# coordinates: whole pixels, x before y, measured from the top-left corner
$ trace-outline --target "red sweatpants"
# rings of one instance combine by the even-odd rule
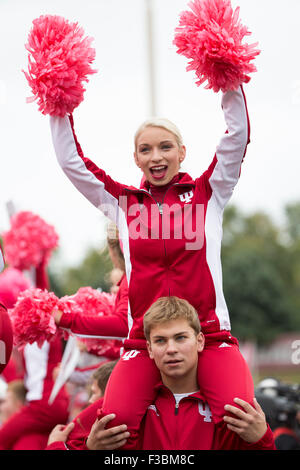
[[[160,374],[153,360],[149,356],[146,350],[136,350],[134,351],[126,351],[114,369],[107,385],[103,405],[102,414],[115,413],[116,417],[109,425],[127,424],[130,437],[123,449],[138,449],[139,428],[143,417],[149,405],[155,401],[155,387],[161,380]],[[215,424],[220,423],[225,413],[224,408],[225,404],[233,404],[233,398],[238,397],[252,404],[254,396],[254,389],[252,377],[247,364],[241,355],[236,339],[226,341],[220,340],[216,341],[208,340],[204,349],[199,355],[198,370],[198,381],[200,389],[209,404]]]

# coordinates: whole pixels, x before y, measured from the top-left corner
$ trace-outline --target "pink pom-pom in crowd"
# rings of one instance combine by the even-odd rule
[[[10,318],[13,326],[14,340],[14,344],[19,348],[32,343],[36,342],[40,348],[45,341],[50,341],[56,333],[57,329],[52,312],[57,306],[58,299],[53,293],[34,288],[32,288],[25,291],[20,294],[14,308],[9,311]]]
[[[84,31],[76,23],[72,23],[60,16],[45,15],[34,20],[32,29],[29,35],[26,47],[28,51],[28,72],[24,72],[34,97],[28,99],[29,102],[36,99],[41,113],[62,117],[71,112],[83,101],[85,89],[82,82],[88,82],[88,75],[95,73],[91,66],[95,58],[95,49],[91,47],[92,38],[84,37]]]
[[[4,304],[6,308],[10,309],[14,306],[17,300],[20,293],[25,290],[29,289],[31,286],[30,282],[24,275],[20,270],[11,267],[7,267],[0,275],[0,302]]]
[[[195,71],[197,79],[196,84],[199,86],[207,81],[206,89],[211,89],[215,92],[233,90],[237,89],[240,84],[249,82],[250,78],[249,74],[256,71],[255,65],[251,62],[261,52],[256,49],[257,43],[251,44],[243,44],[243,39],[251,34],[247,28],[240,23],[239,16],[239,8],[233,11],[230,0],[195,0],[188,4],[192,11],[181,12],[179,24],[175,31],[174,43],[177,48],[177,52],[189,59],[187,71]]]
[[[22,270],[26,270],[32,267],[37,267],[43,260],[45,256],[50,256],[51,251],[57,247],[59,238],[55,231],[54,227],[45,222],[41,217],[28,211],[24,211],[16,214],[11,218],[11,229],[3,234],[3,238],[7,263],[12,267]]]
[[[94,316],[101,316],[112,315],[114,311],[115,299],[115,295],[97,290],[90,287],[81,287],[73,297],[71,298],[81,310],[83,315]],[[112,359],[119,357],[120,353],[121,342],[116,340],[91,338],[81,338],[81,340],[86,346],[88,352],[99,356],[109,357]]]
[[[75,314],[95,316],[109,315],[113,314],[115,299],[115,295],[99,291],[90,287],[81,287],[77,293],[71,296],[65,296],[59,299],[54,293],[36,288],[30,288],[19,294],[15,306],[9,310],[10,318],[13,326],[14,338],[14,343],[16,347],[20,348],[27,344],[31,344],[35,342],[41,347],[44,341],[51,341],[57,332],[57,328],[53,314],[59,310],[66,314]],[[120,341],[93,338],[89,339],[81,339],[86,345],[88,351],[99,356],[104,356],[115,358],[119,356],[119,352],[121,345]],[[66,340],[68,335],[64,335]]]
[[[113,313],[114,306],[115,302],[115,295],[98,290],[88,286],[89,287],[81,287],[77,292],[72,298],[80,308],[84,314],[100,316],[105,315],[109,315]]]

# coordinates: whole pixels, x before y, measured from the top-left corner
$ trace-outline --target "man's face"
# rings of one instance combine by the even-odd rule
[[[93,380],[91,387],[91,395],[89,401],[90,405],[91,404],[100,399],[103,395],[102,391],[98,384],[97,380]]]
[[[6,395],[0,406],[0,415],[2,423],[6,422],[10,417],[18,411],[19,411],[23,404],[20,400],[17,399],[12,391],[8,390],[7,389],[6,394]]]
[[[147,343],[150,357],[154,360],[161,373],[164,384],[170,379],[177,379],[191,376],[194,376],[197,369],[198,359],[198,353],[202,351],[204,346],[204,337],[202,333],[196,334],[193,328],[189,326],[188,322],[184,318],[163,323],[152,328],[150,334],[150,339]]]

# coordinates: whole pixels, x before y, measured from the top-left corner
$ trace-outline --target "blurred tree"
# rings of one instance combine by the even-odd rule
[[[288,204],[285,208],[285,213],[287,222],[286,227],[286,229],[292,243],[296,243],[300,242],[300,202],[297,202],[292,204]]]
[[[293,273],[291,260],[288,248],[281,241],[281,232],[266,214],[258,213],[248,216],[243,216],[236,208],[231,206],[224,212],[224,240],[222,252],[223,274],[224,293],[230,314],[233,334],[241,340],[252,339],[261,344],[271,341],[279,333],[293,330],[300,327],[300,322],[296,313],[295,304],[292,300]]]
[[[100,288],[104,291],[108,292],[110,287],[109,274],[113,267],[109,255],[107,248],[106,247],[101,250],[89,249],[82,262],[77,266],[68,268],[61,272],[50,270],[50,277],[51,287],[55,294],[61,297],[64,295],[73,295],[80,287],[89,286],[95,288]]]
[[[286,222],[285,231],[288,241],[288,252],[292,275],[291,286],[291,301],[292,301],[296,311],[300,313],[300,203],[298,202],[291,204],[287,205],[285,209]]]

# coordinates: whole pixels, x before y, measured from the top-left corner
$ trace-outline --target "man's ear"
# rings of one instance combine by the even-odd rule
[[[198,353],[202,352],[204,348],[205,344],[205,338],[202,332],[200,332],[197,336],[197,343]]]
[[[150,342],[148,340],[147,342],[147,348],[149,355],[150,358],[153,359],[153,356]]]

